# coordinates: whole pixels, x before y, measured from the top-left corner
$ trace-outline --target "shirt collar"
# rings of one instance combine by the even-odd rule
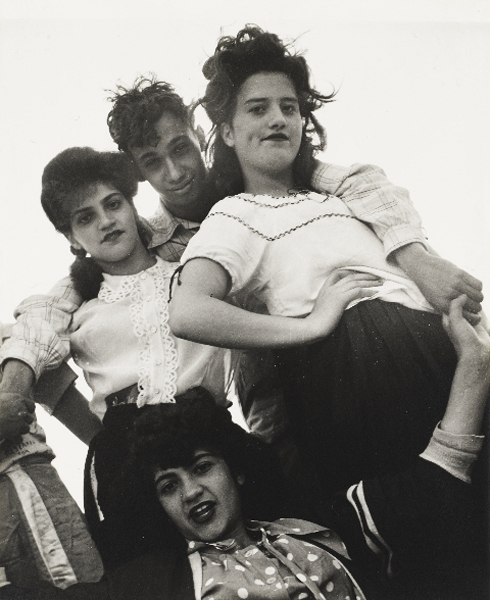
[[[153,233],[149,248],[155,248],[171,240],[178,228],[181,227],[187,230],[196,230],[200,227],[200,223],[177,217],[170,212],[164,203],[164,198],[160,197],[159,207],[157,211],[148,221],[153,231]]]

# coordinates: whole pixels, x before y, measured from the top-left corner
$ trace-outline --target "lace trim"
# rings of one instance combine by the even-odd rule
[[[241,224],[253,233],[266,240],[272,242],[282,238],[314,222],[321,220],[321,219],[334,217],[356,219],[354,216],[340,213],[331,213],[317,216],[298,225],[275,236],[268,236],[253,227],[248,223],[238,216],[220,211],[216,211],[206,217],[208,219],[215,216],[221,216],[235,220]]]
[[[137,405],[141,407],[151,401],[151,375],[152,359],[150,335],[152,335],[149,325],[144,316],[144,307],[145,301],[141,284],[141,273],[125,277],[118,290],[114,291],[104,281],[99,294],[99,298],[109,303],[128,297],[130,298],[129,313],[134,332],[138,339],[138,394]],[[168,282],[173,271],[172,267],[168,268],[158,263],[144,272],[153,278],[155,289],[154,307],[157,313],[160,332],[160,338],[163,348],[163,363],[160,367],[165,375],[159,402],[174,402],[177,389],[178,356],[176,346],[168,324],[169,317],[168,304]]]

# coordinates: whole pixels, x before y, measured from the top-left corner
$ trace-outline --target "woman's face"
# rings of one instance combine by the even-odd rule
[[[71,232],[67,236],[72,246],[77,249],[83,249],[97,261],[105,271],[112,272],[111,265],[124,263],[135,256],[135,247],[142,245],[138,232],[136,222],[136,214],[134,208],[120,192],[110,184],[97,183],[88,188],[82,200],[73,206],[70,216]]]
[[[187,540],[209,542],[215,542],[232,537],[236,537],[243,528],[240,501],[237,485],[225,461],[219,456],[204,449],[196,450],[193,462],[190,466],[155,470],[155,483],[159,500],[166,513],[180,532]]]
[[[259,72],[249,77],[242,85],[238,94],[236,108],[231,123],[222,125],[221,132],[224,142],[235,150],[243,173],[246,185],[253,180],[256,174],[272,174],[291,173],[293,163],[299,151],[302,135],[303,122],[300,114],[298,98],[293,83],[286,74],[279,72]]]

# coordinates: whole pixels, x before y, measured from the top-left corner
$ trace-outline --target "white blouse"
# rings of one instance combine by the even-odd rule
[[[93,391],[92,410],[102,417],[106,408],[104,397],[137,383],[139,388],[138,405],[174,402],[174,396],[194,386],[202,386],[212,393],[220,404],[225,404],[230,370],[230,351],[175,338],[171,332],[168,323],[168,304],[170,279],[176,267],[176,263],[169,263],[157,257],[155,265],[135,275],[117,276],[105,274],[98,297],[85,303],[74,315],[70,336],[71,353],[74,360],[83,371],[87,382]]]
[[[208,258],[219,263],[230,275],[231,285],[230,296],[236,296],[243,302],[252,296],[264,301],[271,314],[287,316],[302,316],[310,313],[323,283],[336,268],[347,268],[354,271],[375,274],[384,281],[373,298],[379,298],[419,310],[434,311],[415,284],[396,266],[387,262],[382,243],[372,230],[354,216],[344,202],[337,197],[308,192],[282,198],[246,194],[225,198],[214,206],[187,247],[182,258],[182,263],[197,257]]]

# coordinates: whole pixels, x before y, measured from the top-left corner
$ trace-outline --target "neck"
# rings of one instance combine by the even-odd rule
[[[111,262],[97,261],[103,272],[108,274],[121,276],[126,275],[132,275],[140,272],[153,266],[156,261],[155,257],[151,255],[145,247],[142,244],[137,246],[129,256],[117,262]]]
[[[294,187],[294,182],[292,170],[288,170],[287,172],[269,173],[254,173],[253,176],[248,176],[244,175],[245,187],[245,192],[256,195],[268,195],[276,197],[283,197],[288,195],[290,189]]]

